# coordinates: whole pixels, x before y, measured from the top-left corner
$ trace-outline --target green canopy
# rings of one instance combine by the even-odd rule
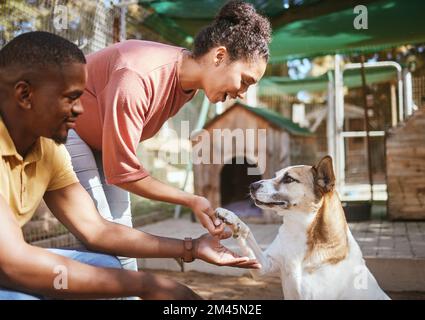
[[[312,77],[296,80],[286,77],[266,77],[261,80],[259,84],[259,95],[281,94],[283,93],[290,94],[295,94],[301,91],[315,92],[326,91],[328,87],[329,80],[327,74],[316,77]],[[397,74],[396,69],[389,67],[378,67],[374,68],[365,68],[367,85],[385,82],[393,80],[396,80]],[[351,69],[344,72],[344,86],[351,88],[360,87],[362,84],[360,69]]]
[[[353,25],[355,15],[352,8],[307,20],[294,22],[274,30],[273,39],[271,46],[272,60],[275,61],[303,57],[310,57],[328,54],[340,53],[369,52],[375,52],[386,48],[404,44],[425,42],[425,0],[385,0],[367,4],[368,14],[368,29],[356,30]]]
[[[357,14],[353,12],[353,1],[341,0],[337,1],[317,0],[311,0],[297,1],[303,5],[293,6],[288,9],[283,8],[283,0],[250,0],[258,10],[269,17],[273,26],[273,40],[271,44],[271,63],[289,59],[339,53],[372,52],[386,48],[404,44],[425,42],[425,0],[383,0],[377,1],[367,0],[363,1],[368,11],[368,29],[357,30],[353,27],[353,22]],[[155,0],[142,0],[138,3],[153,12],[143,22],[146,26],[159,33],[174,44],[185,46],[190,46],[194,36],[201,28],[209,23],[226,0],[179,0],[175,1]]]

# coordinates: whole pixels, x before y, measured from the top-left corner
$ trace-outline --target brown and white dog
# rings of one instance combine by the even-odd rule
[[[216,209],[216,215],[230,225],[243,253],[251,258],[257,259],[262,267],[258,270],[251,271],[254,277],[275,274],[280,275],[285,299],[389,299],[366,266],[360,249],[350,231],[337,193],[334,189],[335,181],[331,157],[326,156],[315,166],[292,166],[277,172],[275,178],[256,182],[250,185],[251,196],[258,207],[273,210],[283,218],[284,222],[272,244],[263,253],[250,230],[234,213],[222,208]]]

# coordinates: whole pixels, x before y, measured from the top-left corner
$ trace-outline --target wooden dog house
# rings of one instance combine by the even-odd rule
[[[389,218],[393,220],[425,220],[425,108],[422,108],[417,111],[403,123],[389,131],[386,139],[387,175],[387,179],[388,201],[387,205]]]
[[[316,159],[316,143],[314,135],[307,129],[302,127],[268,108],[252,107],[237,102],[221,114],[217,116],[204,126],[204,130],[194,138],[194,145],[206,136],[213,137],[215,132],[221,132],[225,129],[232,132],[241,131],[245,133],[250,131],[251,135],[246,134],[246,144],[243,149],[235,147],[235,137],[230,147],[214,143],[214,139],[209,139],[210,152],[209,157],[210,163],[193,164],[195,194],[208,198],[214,208],[220,206],[225,207],[235,212],[243,218],[259,219],[269,221],[273,220],[271,213],[262,212],[248,200],[249,186],[252,182],[273,177],[277,171],[290,165],[303,164],[313,164]],[[263,166],[255,175],[248,174],[248,168],[253,167],[259,168],[259,150],[263,150]],[[265,139],[265,143],[261,146],[259,134]],[[211,161],[215,158],[224,160],[219,163]],[[252,140],[256,143],[250,144]]]

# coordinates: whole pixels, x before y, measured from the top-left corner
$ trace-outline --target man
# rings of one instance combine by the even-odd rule
[[[142,257],[182,257],[187,261],[198,258],[210,263],[247,268],[259,268],[258,262],[237,255],[220,245],[218,237],[205,234],[192,242],[150,235],[103,219],[97,211],[89,195],[78,182],[72,168],[69,157],[63,144],[70,128],[74,128],[76,119],[83,111],[79,99],[84,90],[87,74],[84,55],[74,44],[58,36],[45,32],[31,32],[17,37],[0,50],[0,284],[0,299],[37,299],[41,297],[70,298],[100,298],[138,296],[144,299],[199,299],[198,295],[188,288],[174,281],[144,272],[121,270],[119,261],[113,256]],[[50,250],[35,247],[25,242],[20,228],[30,220],[43,196],[45,201],[55,216],[89,249],[98,253],[54,249]],[[57,270],[66,270],[66,286],[55,286],[55,279],[58,275]],[[221,225],[221,239],[230,236]]]

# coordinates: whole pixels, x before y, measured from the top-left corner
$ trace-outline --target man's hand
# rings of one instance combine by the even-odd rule
[[[216,217],[215,213],[211,206],[210,202],[206,198],[199,196],[194,195],[190,203],[190,207],[200,222],[208,231],[211,235],[216,236],[223,234],[225,226],[220,219]]]
[[[219,266],[229,266],[234,267],[256,269],[260,269],[261,265],[255,259],[251,260],[247,257],[242,257],[231,251],[225,247],[220,243],[220,238],[223,239],[229,238],[233,233],[226,231],[221,234],[221,237],[216,236],[212,236],[208,234],[205,234],[198,238],[194,240],[194,257]]]

